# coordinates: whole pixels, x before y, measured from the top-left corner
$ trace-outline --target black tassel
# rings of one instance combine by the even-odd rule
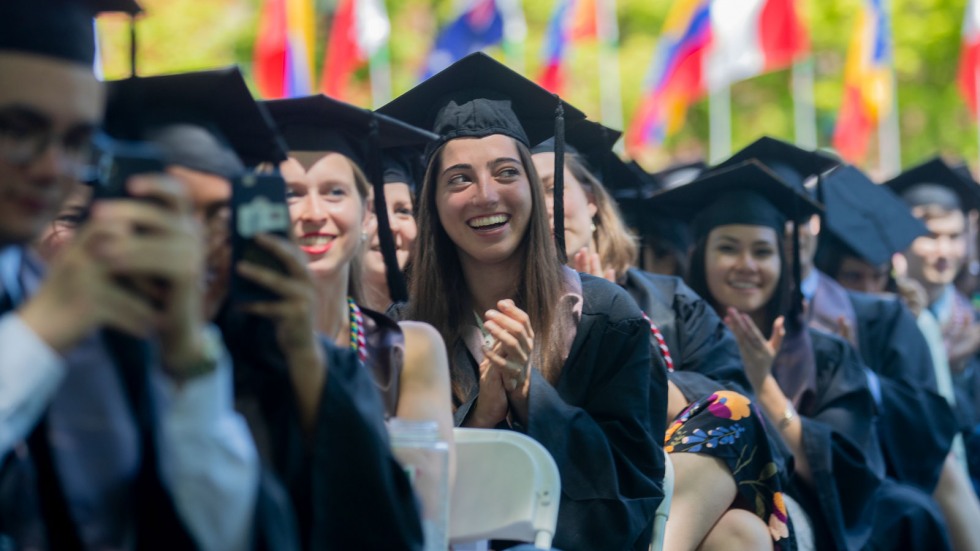
[[[370,128],[368,164],[369,176],[374,192],[374,208],[377,220],[377,229],[380,247],[385,266],[387,283],[391,300],[395,303],[408,302],[408,294],[406,284],[397,262],[396,248],[388,217],[387,208],[384,191],[383,164],[378,123],[376,118],[372,118]]]
[[[800,329],[804,323],[802,315],[804,310],[804,297],[802,291],[802,285],[800,243],[798,212],[799,199],[794,198],[794,217],[792,223],[792,275],[793,279],[792,292],[792,301],[789,310],[789,315],[785,322],[787,330],[791,329],[796,330]]]
[[[564,224],[564,162],[565,130],[563,104],[559,97],[555,95],[557,102],[555,113],[555,121],[554,152],[555,156],[554,167],[553,188],[554,238],[559,260],[564,265],[567,261],[565,245]]]

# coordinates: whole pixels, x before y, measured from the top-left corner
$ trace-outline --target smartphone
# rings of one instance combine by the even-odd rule
[[[271,253],[257,243],[254,237],[259,234],[270,234],[289,239],[291,224],[286,196],[286,183],[278,173],[264,174],[246,174],[233,181],[231,205],[230,230],[232,249],[232,267],[244,260],[285,274],[285,266]],[[266,288],[242,277],[233,268],[231,279],[231,299],[238,303],[274,300],[280,296],[274,290]]]
[[[165,171],[166,166],[162,153],[155,147],[146,143],[116,141],[104,151],[98,163],[94,183],[93,201],[101,199],[118,199],[131,197],[126,186],[128,180],[133,176],[145,174],[159,174]]]

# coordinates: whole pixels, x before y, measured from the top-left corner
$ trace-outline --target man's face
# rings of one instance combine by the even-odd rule
[[[915,240],[908,251],[908,276],[927,286],[935,287],[952,283],[963,264],[966,256],[965,217],[960,210],[945,212],[938,216],[934,215],[924,220],[930,233]],[[920,207],[916,207],[913,212],[918,218],[923,218]]]
[[[91,136],[103,115],[104,93],[101,84],[87,67],[47,57],[3,51],[0,55],[0,245],[27,242],[36,238],[55,217],[77,180],[79,166],[87,161]]]

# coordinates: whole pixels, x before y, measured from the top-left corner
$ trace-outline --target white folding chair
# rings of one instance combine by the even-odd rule
[[[543,446],[531,438],[516,432],[501,430],[455,428],[454,433],[457,471],[450,503],[450,543],[461,544],[480,540],[497,539],[531,542],[539,549],[550,549],[557,521],[561,485],[557,466],[550,454]]]
[[[662,551],[664,543],[665,529],[669,513],[672,496],[674,488],[674,469],[668,453],[664,452],[665,458],[665,474],[663,482],[664,499],[661,504],[657,509],[655,515],[651,546],[651,551]]]

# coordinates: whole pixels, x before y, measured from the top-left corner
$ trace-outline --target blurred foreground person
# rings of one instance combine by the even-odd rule
[[[176,182],[160,174],[129,179],[125,190],[138,200],[100,200],[83,227],[46,272],[24,247],[49,225],[87,169],[92,136],[102,119],[104,91],[91,72],[94,53],[93,17],[103,3],[42,0],[0,3],[0,314],[0,531],[7,546],[36,549],[248,549],[259,471],[255,447],[242,420],[231,409],[231,367],[219,338],[200,311],[201,238],[184,192]],[[128,2],[104,2],[134,13],[139,8]]]

